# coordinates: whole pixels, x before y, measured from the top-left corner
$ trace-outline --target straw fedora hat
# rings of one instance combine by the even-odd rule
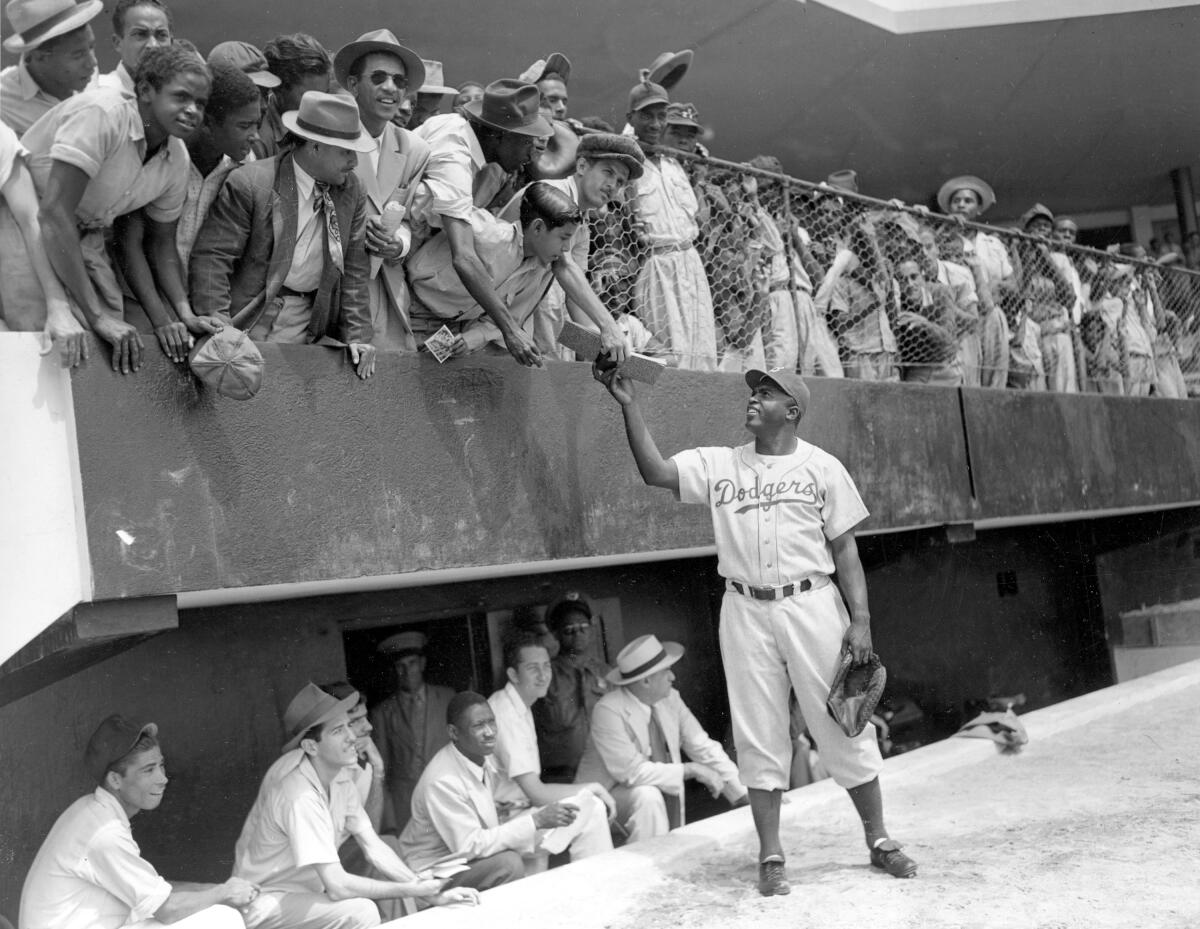
[[[458,90],[445,84],[443,65],[442,61],[422,59],[425,77],[424,82],[416,91],[421,94],[430,94],[453,95],[457,94]]]
[[[7,17],[15,33],[3,41],[3,48],[14,53],[20,53],[34,49],[49,40],[65,34],[81,27],[97,16],[103,9],[103,0],[87,0],[78,4],[72,0],[11,0],[6,7]]]
[[[959,190],[966,189],[972,190],[979,196],[981,204],[980,214],[985,212],[996,203],[996,196],[991,186],[976,176],[966,175],[952,178],[946,181],[939,190],[937,197],[937,201],[943,213],[950,213],[950,201],[954,193]]]
[[[617,665],[605,676],[608,681],[619,686],[633,683],[674,664],[681,658],[685,650],[683,646],[674,642],[661,643],[652,633],[635,639],[622,649],[617,658]]]
[[[337,147],[363,153],[375,150],[375,141],[361,128],[358,109],[353,100],[347,96],[309,91],[302,96],[299,110],[285,112],[281,118],[285,128],[299,137]]]
[[[402,45],[391,31],[386,29],[378,29],[363,34],[356,41],[346,44],[335,53],[333,66],[336,80],[341,86],[345,87],[352,66],[360,57],[373,52],[378,52],[393,55],[403,62],[409,88],[420,88],[426,80],[426,71],[424,62],[417,53]]]

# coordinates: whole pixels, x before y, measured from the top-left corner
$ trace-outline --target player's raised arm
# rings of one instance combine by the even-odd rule
[[[679,491],[679,474],[676,464],[662,456],[648,429],[637,401],[633,383],[629,378],[621,376],[615,368],[604,370],[593,364],[593,376],[604,385],[621,406],[625,423],[627,438],[641,477],[646,484],[670,490],[678,497]]]

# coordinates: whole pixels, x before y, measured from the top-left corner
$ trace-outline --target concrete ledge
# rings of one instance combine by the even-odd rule
[[[749,809],[740,809],[690,825],[665,836],[537,875],[485,893],[482,909],[436,908],[387,926],[477,927],[482,919],[490,929],[521,929],[533,925],[564,925],[564,913],[568,912],[571,929],[602,929],[636,920],[657,887],[665,889],[703,861],[724,849],[737,848],[754,841]],[[1030,734],[1030,754],[1059,737],[1147,704],[1200,688],[1200,660],[1033,712],[1021,718]],[[993,743],[984,740],[950,739],[886,761],[885,790],[893,799],[966,767],[1015,758],[1000,755]],[[844,792],[828,780],[788,793],[782,821],[784,833],[799,834],[836,809],[840,815],[848,806]],[[675,925],[665,909],[654,924]],[[729,875],[712,874],[712,881],[725,887]],[[954,794],[953,778],[946,778],[947,795]],[[1007,925],[1025,925],[1020,919]]]

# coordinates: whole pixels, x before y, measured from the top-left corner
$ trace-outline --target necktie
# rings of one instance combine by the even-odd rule
[[[327,183],[317,181],[314,186],[314,210],[324,213],[325,238],[328,256],[340,274],[344,269],[344,259],[341,236],[335,207]]]
[[[649,733],[651,752],[651,761],[658,763],[670,764],[672,760],[665,734],[656,714],[651,710]],[[666,806],[670,830],[677,828],[682,824],[682,805],[680,796],[669,795],[664,792],[663,796]]]

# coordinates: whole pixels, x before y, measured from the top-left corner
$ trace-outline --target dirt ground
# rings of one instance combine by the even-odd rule
[[[867,929],[1198,929],[1200,925],[1200,724],[1196,717],[1196,688],[1168,697],[1150,701],[1040,743],[1035,740],[1021,752],[961,768],[885,796],[890,830],[921,865],[917,879],[900,881],[870,867],[849,800],[804,813],[804,823],[784,809],[784,829],[792,895],[762,899],[753,888],[755,846],[748,838],[692,861],[631,902],[626,915],[607,929],[754,927],[758,929]]]

